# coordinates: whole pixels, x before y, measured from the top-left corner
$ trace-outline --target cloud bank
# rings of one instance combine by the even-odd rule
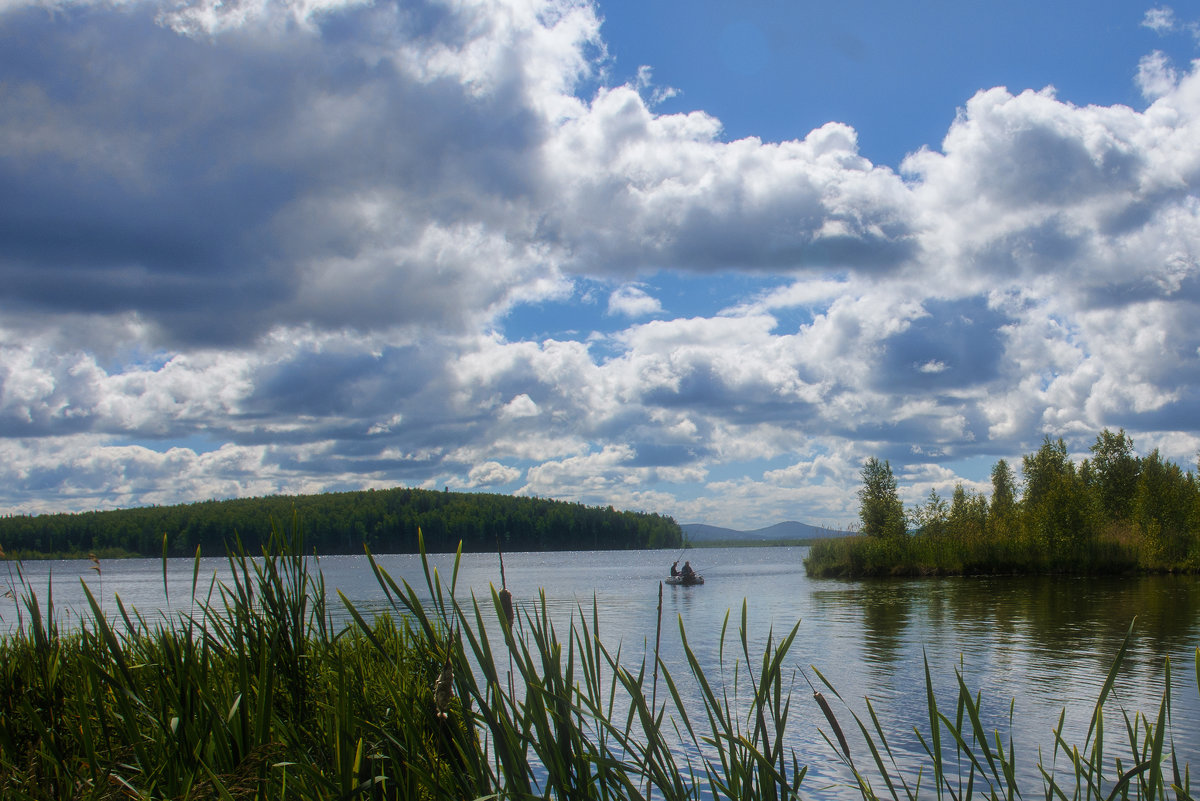
[[[996,458],[1018,459],[1050,433],[1083,450],[1103,427],[1125,427],[1137,443],[1191,467],[1200,443],[1200,154],[1200,69],[1151,54],[1129,70],[1147,98],[1145,108],[1076,106],[1045,90],[984,89],[965,101],[943,139],[891,169],[861,157],[853,128],[834,121],[790,141],[727,140],[715,117],[655,111],[666,90],[606,83],[607,56],[598,9],[576,0],[440,2],[8,2],[0,3],[0,194],[0,348],[0,510],[43,512],[402,484],[525,493],[664,512],[680,519],[751,528],[787,519],[846,524],[855,518],[858,469],[866,455],[892,459],[917,502],[932,487],[977,482]],[[553,335],[533,335],[528,318],[561,317]],[[1183,23],[1161,10],[1143,23],[1158,32]]]

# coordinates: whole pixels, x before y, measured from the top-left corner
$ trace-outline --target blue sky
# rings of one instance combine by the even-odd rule
[[[1141,25],[1150,7],[1128,2],[917,2],[907,3],[701,2],[693,4],[631,2],[602,4],[603,30],[618,80],[634,80],[638,65],[651,65],[655,79],[678,90],[676,97],[658,108],[664,112],[701,109],[720,118],[729,137],[755,136],[772,141],[797,138],[833,119],[858,130],[860,151],[875,163],[898,167],[903,156],[924,146],[937,148],[957,110],[979,89],[1005,85],[1014,91],[1054,85],[1062,97],[1078,105],[1142,104],[1131,68],[1151,49],[1173,53],[1185,65],[1194,55],[1194,43],[1183,30],[1164,38]]]
[[[812,3],[274,0],[0,0],[0,327],[0,513],[36,513],[400,485],[525,494],[663,512],[684,521],[752,529],[788,519],[845,527],[856,520],[860,465],[871,455],[891,460],[908,504],[959,484],[986,494],[990,467],[1061,435],[1079,459],[1103,428],[1125,428],[1142,454],[1154,449],[1190,469],[1200,444],[1200,78],[1200,12],[1189,6],[1118,3]]]

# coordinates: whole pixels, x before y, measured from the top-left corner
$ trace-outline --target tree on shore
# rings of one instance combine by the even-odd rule
[[[984,527],[987,535],[994,541],[1004,538],[1011,538],[1015,530],[1018,513],[1018,506],[1015,477],[1011,468],[1006,460],[1000,459],[993,467],[991,472],[992,494],[988,503]]]
[[[1157,556],[1167,562],[1175,563],[1200,554],[1200,546],[1188,525],[1195,520],[1193,509],[1197,503],[1197,489],[1193,476],[1186,474],[1176,465],[1162,459],[1160,452],[1156,449],[1140,461],[1137,481],[1134,489],[1130,514],[1144,542],[1153,543]]]
[[[886,538],[903,536],[906,530],[903,504],[899,498],[896,480],[888,461],[881,462],[874,456],[867,460],[862,469],[863,487],[859,490],[861,529],[862,533],[871,537]]]
[[[954,488],[948,519],[948,527],[952,536],[960,541],[977,540],[982,538],[986,529],[988,504],[985,497],[974,492],[968,492],[960,482]]]
[[[1075,465],[1069,458],[1064,440],[1052,441],[1048,435],[1037,453],[1023,457],[1023,473],[1025,478],[1024,517],[1029,536],[1054,556],[1060,558],[1072,553],[1078,553],[1095,538],[1097,519],[1093,509],[1092,496]]]
[[[924,505],[914,507],[908,516],[912,529],[920,535],[934,537],[941,536],[945,531],[949,516],[947,504],[932,487]]]
[[[1090,476],[1097,491],[1103,512],[1110,520],[1121,521],[1128,520],[1133,510],[1134,497],[1139,484],[1140,463],[1135,455],[1132,441],[1122,428],[1117,434],[1105,429],[1090,448],[1093,457],[1090,461]]]
[[[991,472],[992,490],[992,495],[989,507],[989,514],[993,520],[1008,519],[1014,514],[1016,506],[1016,492],[1015,481],[1011,468],[1006,460],[1000,459],[993,467]]]

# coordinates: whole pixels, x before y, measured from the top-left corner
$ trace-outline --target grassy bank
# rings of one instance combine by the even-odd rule
[[[0,547],[0,559],[6,559],[11,561],[78,560],[94,558],[105,561],[119,559],[146,558],[141,554],[129,551],[122,548],[102,548],[83,551],[78,550],[49,552],[27,549],[11,549],[6,552]]]
[[[1168,790],[1189,799],[1189,772],[1173,759],[1169,692],[1155,717],[1124,713],[1127,735],[1120,751],[1101,735],[1102,709],[1124,652],[1118,653],[1085,742],[1072,749],[1055,734],[1041,788],[1017,787],[1011,744],[979,724],[979,698],[964,685],[943,711],[927,674],[929,718],[916,722],[929,756],[919,775],[899,770],[872,707],[856,714],[814,668],[813,704],[799,704],[810,691],[788,657],[800,624],[758,653],[750,649],[744,605],[737,634],[722,630],[717,670],[706,675],[680,626],[687,663],[677,677],[651,653],[628,659],[604,646],[597,610],[578,612],[565,632],[556,631],[543,598],[515,609],[498,559],[499,590],[467,602],[456,594],[457,562],[448,577],[426,566],[424,591],[396,582],[372,561],[376,577],[392,604],[392,613],[369,620],[343,598],[353,625],[333,630],[320,575],[309,575],[298,528],[275,533],[261,558],[231,554],[232,582],[214,586],[188,588],[166,588],[184,599],[172,613],[151,621],[91,597],[92,615],[71,632],[57,628],[51,598],[38,599],[15,571],[9,574],[21,625],[0,641],[0,798],[442,799],[521,798],[589,799],[796,799],[808,771],[788,745],[788,726],[820,726],[849,789],[865,798],[1013,798],[1019,794],[1066,798],[1159,798]],[[866,746],[852,752],[842,726],[858,730]],[[1068,770],[1054,772],[1066,753]]]

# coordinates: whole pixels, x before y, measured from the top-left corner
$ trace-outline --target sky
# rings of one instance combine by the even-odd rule
[[[1125,2],[802,2],[679,0],[0,0],[0,514],[30,514],[398,486],[529,495],[669,514],[679,521],[751,529],[786,520],[852,527],[864,459],[888,459],[907,505],[961,485],[987,494],[991,467],[1002,458],[1016,467],[1050,435],[1081,460],[1102,429],[1126,429],[1136,449],[1194,468],[1200,443],[1200,9]]]

